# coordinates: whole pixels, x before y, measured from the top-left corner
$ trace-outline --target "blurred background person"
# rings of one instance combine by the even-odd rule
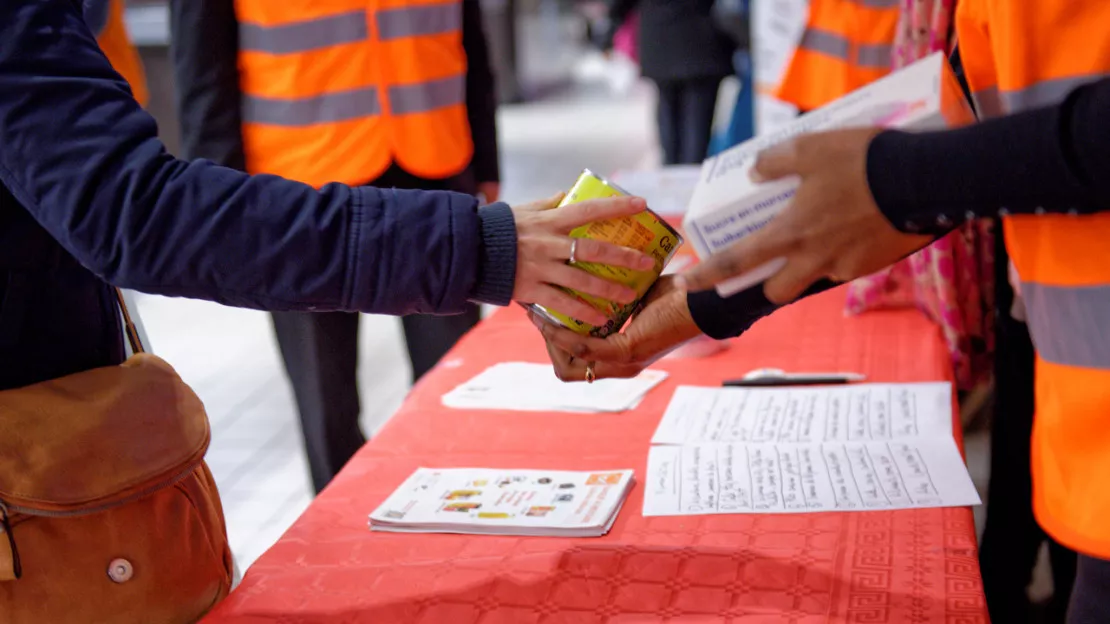
[[[390,9],[367,9],[365,3],[349,2],[349,11],[324,17],[311,5],[279,4],[250,0],[174,0],[169,4],[183,157],[206,159],[252,173],[270,173],[319,186],[332,181],[389,188],[459,191],[497,202],[500,193],[495,88],[478,0],[465,0],[438,4],[396,3]],[[298,405],[314,489],[319,493],[366,440],[359,424],[360,405],[356,379],[359,315],[346,312],[274,312],[273,325]],[[480,308],[473,304],[458,316],[406,316],[403,325],[414,381],[420,379],[480,318]]]
[[[924,9],[929,2],[918,2],[915,6],[896,0],[875,0],[871,2],[857,2],[853,0],[814,0],[809,3],[805,28],[778,87],[778,98],[795,106],[803,113],[820,107],[884,76],[889,72],[895,59],[893,52],[897,28],[902,15]],[[943,33],[940,40],[945,41],[948,33]]]
[[[607,27],[599,39],[604,50],[612,50],[614,35],[635,10],[638,14],[639,28],[639,59],[643,76],[654,82],[658,89],[658,131],[665,165],[702,163],[708,152],[720,84],[723,79],[734,74],[733,60],[734,42],[718,28],[712,15],[714,0],[610,0]]]
[[[748,140],[755,135],[755,74],[751,54],[751,7],[750,0],[716,0],[713,5],[713,16],[719,29],[726,33],[735,45],[733,60],[734,72],[739,88],[727,125],[724,130],[713,137],[709,149],[710,156]]]

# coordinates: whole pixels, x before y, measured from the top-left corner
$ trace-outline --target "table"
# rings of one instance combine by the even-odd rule
[[[556,469],[633,468],[644,476],[650,438],[677,384],[715,384],[759,366],[792,370],[861,370],[877,382],[951,379],[947,353],[936,328],[916,311],[891,311],[844,318],[842,292],[834,291],[785,309],[764,321],[721,354],[702,360],[664,360],[656,366],[672,373],[635,411],[612,415],[457,411],[442,407],[438,396],[492,364],[504,360],[547,361],[542,344],[521,310],[504,309],[478,327],[420,383],[391,422],[351,462],[278,543],[248,570],[241,586],[204,621],[214,624],[269,622],[295,623],[416,622],[472,623],[731,622],[754,624],[849,622],[943,622],[948,624],[988,622],[978,567],[974,522],[969,508],[798,515],[750,515],[642,518],[643,487],[636,486],[608,537],[590,539],[527,538],[370,533],[366,516],[417,467],[477,466]]]

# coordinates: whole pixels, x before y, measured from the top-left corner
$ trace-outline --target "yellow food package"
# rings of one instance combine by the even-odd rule
[[[594,326],[536,304],[530,307],[538,314],[550,321],[584,335],[604,337],[620,330],[684,242],[678,232],[648,208],[636,215],[585,224],[570,232],[570,237],[598,240],[638,250],[656,259],[652,270],[641,271],[587,262],[576,262],[571,265],[608,280],[618,282],[631,288],[638,294],[635,302],[624,305],[568,289],[563,290],[604,313],[610,319],[604,326]],[[558,207],[589,200],[618,196],[628,196],[626,192],[586,169]]]

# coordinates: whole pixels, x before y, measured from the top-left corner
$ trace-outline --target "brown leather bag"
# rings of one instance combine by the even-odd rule
[[[154,622],[172,624],[196,621],[228,593],[232,578],[232,560],[216,484],[203,460],[210,439],[209,423],[200,400],[165,361],[143,352],[130,321],[127,330],[136,354],[119,366],[100,368],[0,393],[0,621],[15,623]]]

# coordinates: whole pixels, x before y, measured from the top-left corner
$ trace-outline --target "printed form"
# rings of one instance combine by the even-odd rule
[[[746,388],[679,387],[656,432],[650,452],[644,506],[644,516],[689,515],[728,513],[781,513],[895,509],[972,505],[981,502],[952,437],[952,395],[948,383],[868,384],[820,387]]]

